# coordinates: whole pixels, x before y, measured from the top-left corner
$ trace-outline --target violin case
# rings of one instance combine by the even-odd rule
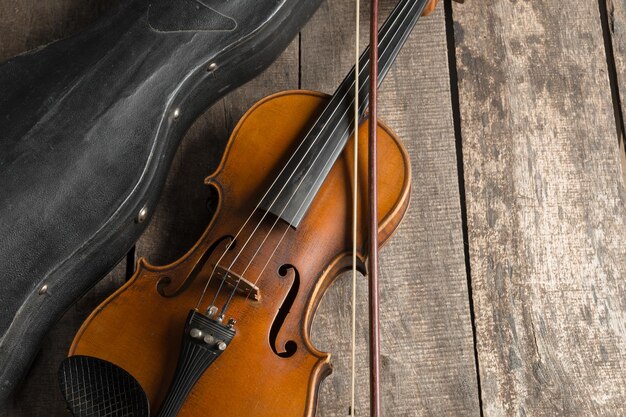
[[[194,119],[222,96],[261,72],[282,52],[322,1],[318,0],[126,0],[84,32],[21,55],[0,65],[0,406],[5,403],[30,366],[44,336],[64,311],[120,261],[144,230],[156,204],[177,146]]]

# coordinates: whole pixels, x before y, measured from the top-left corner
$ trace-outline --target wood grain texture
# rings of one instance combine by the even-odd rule
[[[394,416],[470,416],[479,414],[470,319],[462,240],[454,135],[452,119],[443,11],[440,6],[435,14],[420,21],[383,86],[380,97],[381,118],[388,123],[405,143],[411,156],[414,174],[412,204],[402,226],[381,253],[383,402],[383,415]],[[354,63],[354,2],[341,0],[323,3],[317,14],[302,32],[301,42],[302,68],[301,87],[331,93]],[[350,400],[350,317],[351,275],[346,273],[331,289],[320,307],[314,326],[314,342],[320,349],[332,352],[335,371],[321,387],[319,417],[346,416]],[[368,415],[367,304],[367,282],[362,278],[358,286],[357,415]],[[366,46],[368,10],[363,9],[361,47]],[[381,12],[385,17],[396,2],[381,2]]]
[[[121,0],[52,0],[43,2],[32,0],[1,0],[0,6],[0,63],[16,55],[71,35],[84,28],[120,1]]]
[[[626,241],[626,203],[598,2],[540,2],[495,0],[477,7],[454,6],[454,14],[459,83],[471,269],[484,415],[489,416],[626,416]]]

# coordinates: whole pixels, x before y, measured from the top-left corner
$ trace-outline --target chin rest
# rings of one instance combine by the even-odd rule
[[[87,356],[72,356],[65,359],[61,364],[58,375],[62,392],[69,409],[74,417],[149,417],[149,403],[145,393],[136,379],[123,369],[107,361]]]

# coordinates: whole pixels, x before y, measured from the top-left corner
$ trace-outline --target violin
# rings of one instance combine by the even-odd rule
[[[354,266],[365,275],[370,241],[382,246],[394,233],[408,208],[411,186],[411,169],[407,153],[399,138],[380,120],[373,127],[377,137],[377,185],[375,237],[369,235],[367,222],[371,189],[368,185],[368,144],[370,124],[366,112],[371,94],[370,52],[369,47],[332,96],[312,91],[286,91],[266,97],[250,108],[233,130],[219,167],[204,182],[215,190],[219,200],[213,219],[196,244],[180,259],[167,266],[155,266],[140,258],[136,274],[96,309],[82,325],[59,372],[62,390],[75,416],[208,416],[314,416],[319,386],[331,371],[330,354],[317,350],[309,338],[314,314],[326,290],[340,273]],[[437,1],[431,0],[401,0],[378,32],[375,87],[381,82],[418,18]],[[353,202],[357,216],[352,229]]]

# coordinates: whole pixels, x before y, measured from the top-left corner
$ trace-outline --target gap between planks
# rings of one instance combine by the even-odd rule
[[[446,34],[448,61],[450,81],[450,91],[454,133],[455,135],[458,181],[461,215],[461,222],[463,241],[463,247],[467,280],[467,287],[470,319],[471,323],[477,386],[480,417],[484,416],[480,374],[480,366],[477,343],[476,318],[473,299],[471,267],[469,247],[468,225],[466,199],[464,162],[462,141],[461,116],[456,55],[456,44],[454,32],[454,19],[452,3],[453,0],[444,0],[443,4],[445,16]]]
[[[617,66],[613,44],[613,34],[615,22],[613,0],[598,0],[601,24],[603,33],[609,79],[614,110],[616,129],[616,134],[621,152],[621,156],[622,174],[624,178],[624,183],[626,187],[626,153],[624,137],[624,115],[622,109],[622,100],[619,83]]]

